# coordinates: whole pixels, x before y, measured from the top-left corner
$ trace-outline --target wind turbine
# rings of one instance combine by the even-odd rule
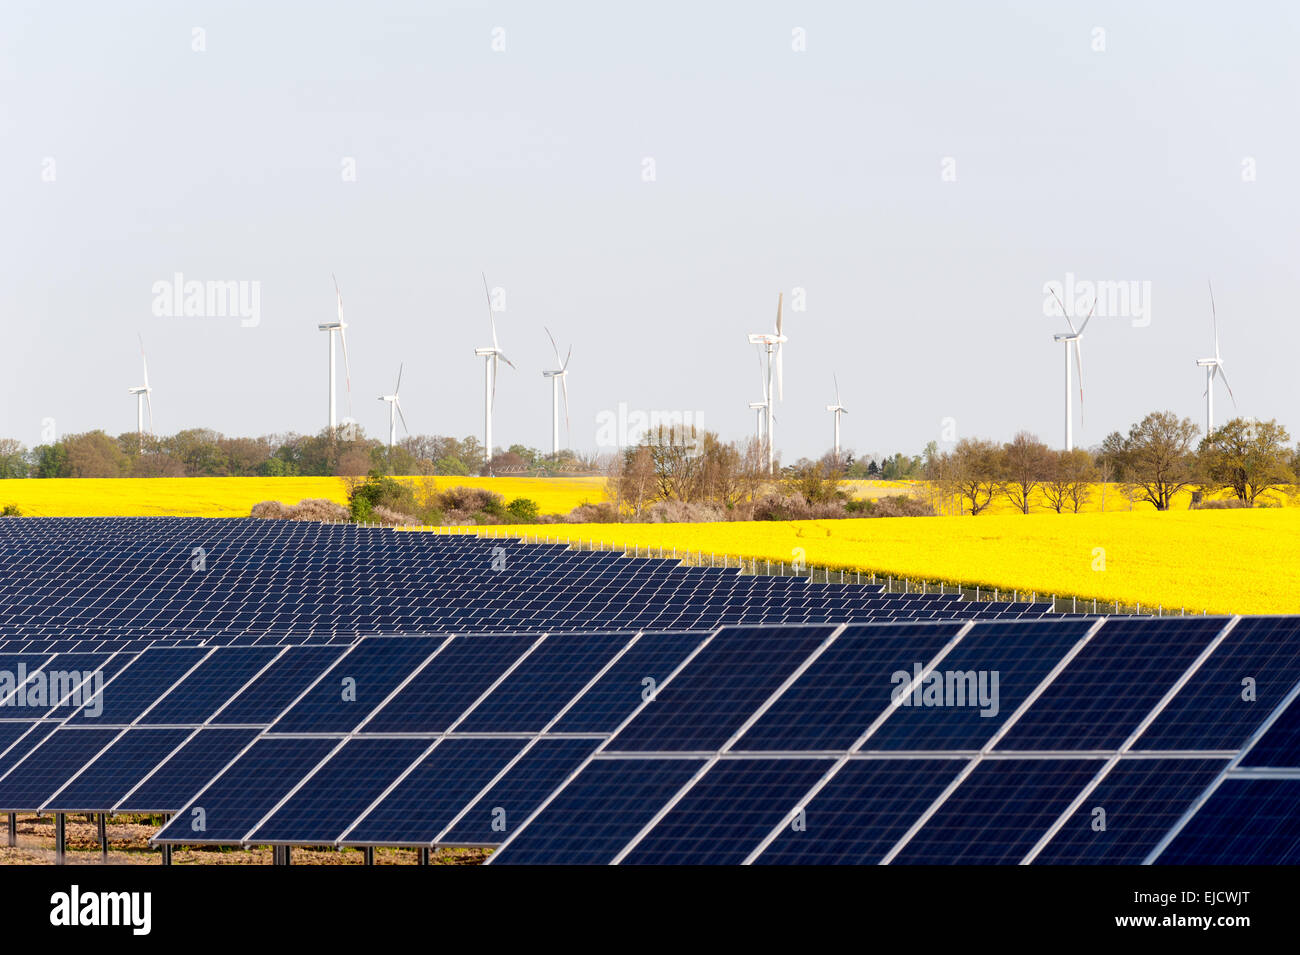
[[[153,425],[151,399],[151,388],[148,381],[147,364],[142,338],[138,334],[143,368],[144,385],[130,388],[127,392],[137,398],[137,432],[139,440],[142,446],[144,430],[144,406],[148,404],[149,432],[152,437],[154,432]]]
[[[571,442],[571,430],[567,389],[567,368],[572,350],[572,345],[562,362],[554,339],[549,330],[545,329],[553,347],[559,368],[554,370],[546,370],[541,373],[552,380],[552,398],[553,412],[552,417],[553,457],[558,459],[559,445],[559,388],[563,387],[565,414],[566,434]]]
[[[475,355],[485,359],[485,458],[488,475],[492,476],[492,420],[498,363],[498,359],[503,360],[512,368],[516,368],[500,349],[496,331],[490,292],[484,272],[483,279],[489,310],[489,316],[493,346],[476,348]]]
[[[329,359],[328,370],[329,374],[328,395],[329,406],[328,415],[329,430],[332,437],[337,427],[336,402],[336,366],[334,340],[334,334],[337,330],[342,349],[345,368],[345,374],[349,419],[352,414],[350,386],[350,369],[346,345],[345,330],[347,326],[343,318],[343,307],[340,293],[336,278],[332,275],[336,291],[338,321],[318,324],[318,330],[327,332],[329,336]]]
[[[838,387],[837,377],[833,375],[835,387],[835,403],[826,405],[826,410],[834,414],[834,456],[837,467],[840,462],[840,415],[848,413],[842,404]]]
[[[1082,419],[1083,393],[1081,357],[1081,341],[1084,331],[1094,312],[1097,304],[1097,297],[1083,323],[1076,329],[1072,320],[1062,301],[1053,287],[1052,293],[1061,308],[1062,313],[1070,327],[1070,333],[1056,333],[1053,340],[1064,344],[1065,366],[1065,448],[1067,452],[1073,450],[1073,444],[1071,396],[1071,345],[1073,345],[1074,356],[1079,378],[1080,404],[1081,423]]]
[[[1197,360],[1196,365],[1206,368],[1206,387],[1205,396],[1207,401],[1206,414],[1206,437],[1213,432],[1213,383],[1216,376],[1222,375],[1224,383],[1236,408],[1235,397],[1228,381],[1221,357],[1217,327],[1217,317],[1211,283],[1209,288],[1212,308],[1212,318],[1214,333],[1214,357]]]
[[[748,341],[752,344],[763,347],[766,353],[766,367],[764,376],[766,421],[765,427],[769,472],[774,474],[774,448],[773,377],[775,373],[776,398],[783,400],[783,364],[782,359],[783,345],[788,339],[783,335],[782,306],[783,293],[779,293],[775,333],[756,333],[748,335]]]
[[[756,412],[756,440],[762,442],[762,425],[763,413],[767,406],[766,401],[749,402],[748,407]]]
[[[400,406],[400,382],[404,365],[399,363],[399,373],[394,391],[391,395],[384,395],[378,396],[378,400],[388,402],[390,422],[389,435],[389,446],[390,456],[395,444],[395,415],[401,417],[404,430],[410,433]]]

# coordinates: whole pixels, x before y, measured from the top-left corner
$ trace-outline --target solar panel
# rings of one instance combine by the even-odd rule
[[[1300,768],[1300,695],[1287,705],[1255,744],[1249,748],[1241,763],[1242,767]]]
[[[722,630],[698,652],[689,665],[619,732],[610,746],[611,750],[628,751],[659,750],[666,751],[715,750],[721,747],[747,720],[837,628],[817,626],[785,629],[735,628]]]
[[[139,781],[133,789],[111,806],[112,811],[120,813],[173,813],[178,811],[210,780],[217,776],[257,735],[257,731],[249,729],[203,729],[198,731],[172,755]],[[130,729],[125,732],[128,737],[144,730]]]
[[[341,647],[314,645],[290,647],[245,689],[215,713],[211,720],[214,724],[229,725],[253,725],[270,723],[315,682],[344,652]]]
[[[134,729],[126,732],[46,801],[41,808],[43,812],[87,812],[100,811],[112,806],[134,787],[136,783],[163,760],[191,734],[186,729]],[[77,732],[82,730],[61,730],[55,737]]]
[[[162,725],[201,724],[260,672],[280,651],[271,648],[253,647],[231,647],[216,650],[175,686],[176,687],[139,719],[139,724]]]
[[[457,731],[468,733],[534,732],[542,730],[631,640],[631,633],[551,635],[519,664],[485,700],[477,705],[457,726]],[[496,642],[479,638],[476,643]]]
[[[500,779],[463,811],[463,815],[435,839],[436,844],[455,846],[489,846],[499,844],[541,804],[596,748],[598,740],[577,738],[542,738],[524,752],[513,765],[504,770]]]
[[[114,729],[65,730],[54,733],[31,750],[22,761],[14,764],[0,781],[0,811],[37,811],[49,797],[117,736],[119,731]]]
[[[1103,766],[1101,759],[1009,759],[981,761],[891,859],[896,864],[1015,864],[1021,860]]]
[[[212,650],[205,648],[152,648],[144,651],[105,685],[101,699],[87,703],[69,718],[69,724],[106,725],[128,725],[136,719]]]
[[[429,845],[445,829],[464,806],[469,803],[524,746],[524,741],[516,739],[445,738],[342,837],[342,845]]]
[[[340,743],[336,738],[265,738],[258,740],[231,765],[197,794],[154,838],[160,842],[237,844],[297,782]]]
[[[337,662],[314,687],[272,724],[271,731],[277,733],[344,733],[353,731],[423,662],[446,643],[446,638],[409,637],[398,641],[364,639]]]
[[[643,701],[643,694],[667,681],[669,676],[707,637],[701,633],[668,633],[644,633],[564,714],[551,729],[555,732],[588,733],[612,733]]]
[[[1225,780],[1154,862],[1165,865],[1300,865],[1300,779],[1239,778]]]
[[[355,738],[348,741],[314,771],[292,795],[246,837],[248,841],[266,843],[287,842],[299,844],[332,843],[431,745],[430,740],[381,738],[375,739]]]
[[[739,864],[756,848],[761,840],[794,808],[804,794],[833,766],[832,759],[761,758],[720,760],[712,766],[630,850],[625,848],[621,861],[626,864]]]
[[[482,639],[461,637],[454,639],[419,673],[369,720],[363,729],[368,733],[399,732],[440,732],[445,730],[486,690],[538,639],[535,635],[517,635]]]
[[[1225,759],[1123,759],[1113,768],[1032,861],[1042,864],[1136,865],[1140,863],[1229,762]]]
[[[827,650],[789,687],[735,745],[742,750],[847,750],[888,706],[896,686],[890,677],[899,671],[911,676],[914,665],[924,666],[964,627],[957,622],[924,627],[912,625],[874,625],[849,627],[839,634]]]
[[[535,818],[518,831],[491,860],[493,864],[605,864],[611,862],[619,852],[690,779],[707,765],[702,757],[670,759],[641,759],[595,760],[542,808]]]
[[[830,781],[808,801],[802,814],[790,820],[754,860],[756,864],[878,864],[917,819],[969,763],[964,759],[850,759]]]

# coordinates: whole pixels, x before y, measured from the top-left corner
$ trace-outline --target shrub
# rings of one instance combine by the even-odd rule
[[[286,505],[278,501],[261,501],[253,507],[249,515],[253,518],[332,522],[347,521],[350,517],[349,509],[327,499],[305,499],[294,505]]]
[[[506,510],[518,523],[535,523],[539,515],[539,508],[536,502],[526,498],[515,498],[506,506]]]
[[[617,508],[613,502],[607,502],[591,503],[585,502],[570,511],[563,520],[568,523],[616,523],[620,520]]]
[[[397,512],[380,505],[371,509],[371,520],[388,526],[409,525],[416,525],[421,522],[415,517],[409,514]]]
[[[21,517],[22,513],[18,505],[12,504],[6,504],[0,512],[0,516],[5,517]]]
[[[714,505],[673,500],[657,502],[644,511],[644,520],[653,523],[694,523],[717,522],[727,519],[723,509]]]
[[[409,484],[371,470],[364,481],[347,481],[350,514],[354,521],[375,521],[374,509],[379,508],[401,514],[411,514],[418,510],[413,489]]]

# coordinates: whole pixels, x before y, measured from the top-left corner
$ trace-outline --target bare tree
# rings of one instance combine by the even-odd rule
[[[999,486],[1001,471],[1001,448],[991,441],[967,438],[959,441],[952,451],[933,456],[930,471],[945,494],[960,499],[963,512],[968,509],[970,514],[978,515],[990,504]]]
[[[1189,418],[1179,419],[1173,412],[1149,413],[1142,421],[1132,426],[1124,441],[1121,460],[1122,470],[1127,472],[1138,497],[1162,511],[1167,510],[1176,494],[1195,480],[1192,444],[1200,430]]]
[[[1001,493],[1024,514],[1029,514],[1033,493],[1049,474],[1053,463],[1052,454],[1045,444],[1032,434],[1022,431],[1003,447],[1001,457],[1001,479],[998,486]]]

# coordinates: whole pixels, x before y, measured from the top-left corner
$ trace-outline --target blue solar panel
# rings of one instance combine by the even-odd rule
[[[1260,738],[1248,750],[1239,764],[1244,768],[1300,769],[1300,697],[1297,697],[1280,713]]]
[[[73,652],[58,655],[42,668],[43,702],[28,692],[26,700],[22,700],[22,693],[15,694],[1,712],[7,717],[37,718],[42,717],[65,717],[77,706],[84,702],[90,702],[96,691],[135,658],[131,653],[110,654]]]
[[[440,732],[445,730],[536,641],[537,635],[456,638],[444,649],[365,725],[363,731],[369,733],[398,732]]]
[[[139,724],[156,725],[167,724],[178,725],[203,723],[276,656],[278,649],[259,647],[233,647],[218,649],[183,680],[163,699],[139,719]]]
[[[1174,839],[1154,861],[1159,864],[1187,865],[1300,865],[1300,779],[1229,779],[1225,780]]]
[[[597,748],[598,740],[570,738],[539,739],[510,769],[506,774],[469,808],[465,815],[437,840],[440,845],[479,846],[500,844]]]
[[[270,723],[289,706],[344,652],[343,648],[335,646],[315,645],[291,647],[248,687],[212,717],[211,723],[225,725],[253,725]]]
[[[623,859],[625,864],[717,864],[732,865],[741,863],[834,764],[833,759],[724,759],[715,764]]]
[[[878,864],[909,828],[968,764],[966,759],[851,759],[807,805],[802,817],[791,820],[756,860],[756,864]]]
[[[642,703],[643,695],[651,685],[662,685],[668,677],[706,637],[699,633],[646,633],[576,702],[552,728],[553,732],[594,733],[611,733]]]
[[[6,721],[0,722],[0,775],[4,772],[9,764],[4,754],[26,733],[34,727],[34,721]]]
[[[51,797],[41,808],[47,812],[107,812],[128,792],[189,736],[191,731],[183,729],[134,729],[128,731],[103,753],[87,766],[79,775]],[[80,730],[62,730],[58,735],[74,732],[85,732]]]
[[[1213,653],[1137,741],[1134,748],[1140,750],[1239,749],[1300,679],[1300,617],[1242,618]]]
[[[607,864],[705,764],[701,758],[674,759],[601,759],[590,762],[572,782],[556,795],[546,807],[490,860],[492,864]]]
[[[345,733],[353,730],[432,653],[446,641],[442,638],[407,637],[400,640],[369,639],[361,642],[271,726],[271,733],[330,732]]]
[[[454,818],[524,746],[524,741],[516,739],[448,739],[439,743],[383,800],[365,815],[343,839],[343,844],[360,845],[374,844],[411,845],[430,844]]]
[[[1139,865],[1196,799],[1227,765],[1227,759],[1125,759],[1119,762],[1079,807],[1033,861],[1039,864]]]
[[[542,730],[569,701],[573,699],[630,640],[631,633],[551,635],[532,653],[481,703],[457,727],[458,732],[536,732]],[[498,638],[479,638],[479,642],[486,642]]]
[[[285,794],[338,744],[338,739],[292,738],[288,739],[260,739],[232,765],[200,792],[189,806],[175,816],[154,839],[187,843],[238,843]]]
[[[119,731],[112,729],[89,729],[85,730],[67,730],[55,733],[32,750],[22,762],[14,766],[0,781],[0,811],[36,811],[54,791],[112,741]]]
[[[941,750],[977,750],[983,746],[1093,624],[1086,620],[976,623],[917,690],[902,697],[906,705],[900,705],[862,746],[862,751]],[[907,686],[896,673],[881,675],[901,692]]]
[[[429,740],[380,738],[376,739],[353,738],[333,755],[279,808],[247,838],[253,842],[283,842],[303,844],[333,843],[431,744]]]
[[[100,703],[87,703],[69,719],[70,724],[102,725],[129,724],[136,719],[192,667],[212,651],[207,648],[165,648],[146,650],[105,685]]]
[[[722,746],[836,628],[818,626],[787,628],[727,628],[718,633],[664,689],[616,736],[608,749],[620,751],[659,751],[716,750]]]
[[[925,665],[962,628],[962,623],[947,623],[924,627],[912,625],[877,625],[848,627],[736,743],[737,750],[843,750],[849,748],[889,704],[894,687],[890,677],[898,670],[912,674],[914,664]]]
[[[160,765],[154,773],[145,779],[113,806],[113,812],[140,813],[170,813],[179,811],[207,782],[217,776],[258,733],[252,729],[204,729],[197,732],[182,748]],[[142,730],[132,729],[127,731],[128,737]]]
[[[893,860],[899,864],[1015,864],[1021,860],[1103,766],[1101,759],[1015,759],[984,761],[966,778]]]

